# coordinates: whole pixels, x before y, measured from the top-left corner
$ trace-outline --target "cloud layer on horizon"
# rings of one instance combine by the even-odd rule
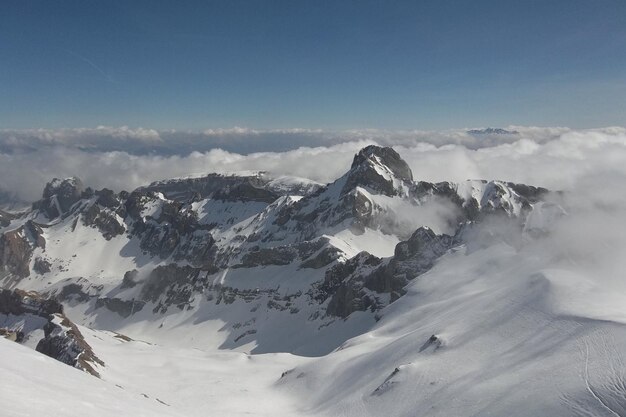
[[[544,186],[553,189],[571,189],[589,176],[626,175],[626,129],[618,127],[586,130],[574,130],[566,128],[542,128],[513,126],[506,129],[517,133],[505,134],[470,134],[465,129],[434,132],[365,130],[331,131],[301,129],[267,130],[262,131],[242,128],[212,130],[200,132],[159,131],[148,129],[99,127],[94,129],[64,129],[0,130],[0,196],[28,202],[39,198],[45,183],[54,177],[78,176],[90,187],[132,190],[155,180],[214,172],[266,171],[275,175],[293,175],[327,183],[340,176],[349,168],[353,155],[362,147],[373,143],[386,146],[393,146],[410,165],[416,179],[430,181],[460,181],[470,178],[499,179]]]

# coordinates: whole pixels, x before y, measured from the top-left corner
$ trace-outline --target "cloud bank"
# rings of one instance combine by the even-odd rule
[[[329,182],[341,175],[349,168],[354,153],[367,144],[394,146],[411,167],[416,179],[428,181],[461,181],[467,179],[498,179],[526,183],[560,190],[573,189],[590,177],[612,178],[617,174],[626,176],[626,129],[620,127],[586,130],[510,126],[506,129],[512,133],[470,133],[466,130],[434,131],[393,131],[371,130],[329,131],[307,129],[257,130],[238,128],[190,132],[104,127],[89,129],[66,129],[0,130],[0,198],[29,202],[39,198],[45,183],[54,177],[78,176],[90,187],[132,190],[155,180],[214,172],[266,171],[276,175],[290,175],[308,178],[321,182]]]

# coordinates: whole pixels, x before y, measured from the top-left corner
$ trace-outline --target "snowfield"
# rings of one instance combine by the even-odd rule
[[[503,243],[472,251],[466,248],[447,254],[436,267],[408,286],[408,294],[385,309],[375,328],[340,345],[335,351],[320,357],[306,357],[283,353],[254,355],[224,350],[163,346],[139,340],[126,341],[112,333],[81,328],[82,333],[107,366],[100,368],[101,381],[11,342],[1,340],[2,388],[0,392],[5,415],[37,415],[44,410],[57,410],[60,415],[263,415],[378,416],[382,415],[471,416],[477,415],[516,416],[626,415],[626,369],[622,347],[626,345],[626,327],[617,307],[623,305],[621,296],[598,293],[567,267],[545,269],[545,264],[554,261],[537,254],[534,258]],[[276,343],[289,347],[289,329],[285,330]],[[614,301],[615,309],[606,309],[604,304]],[[585,293],[588,302],[578,303]]]

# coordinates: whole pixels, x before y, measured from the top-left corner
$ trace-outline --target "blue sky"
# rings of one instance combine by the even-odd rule
[[[108,125],[146,126],[161,129],[197,129],[237,126],[261,128],[358,128],[437,129],[483,126],[529,125],[589,127],[626,124],[626,0],[501,1],[203,1],[43,1],[11,0],[0,2],[0,128],[65,127]]]

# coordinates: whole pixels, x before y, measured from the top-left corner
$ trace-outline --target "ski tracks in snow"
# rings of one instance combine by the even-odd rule
[[[589,337],[582,339],[580,349],[583,365],[581,376],[583,380],[586,394],[575,397],[566,394],[562,398],[563,402],[578,416],[593,416],[626,417],[626,380],[624,362],[622,355],[616,348],[617,344],[609,332],[605,330],[600,330]],[[592,378],[590,374],[590,364],[592,352],[595,357],[594,363],[598,363],[601,373]]]

